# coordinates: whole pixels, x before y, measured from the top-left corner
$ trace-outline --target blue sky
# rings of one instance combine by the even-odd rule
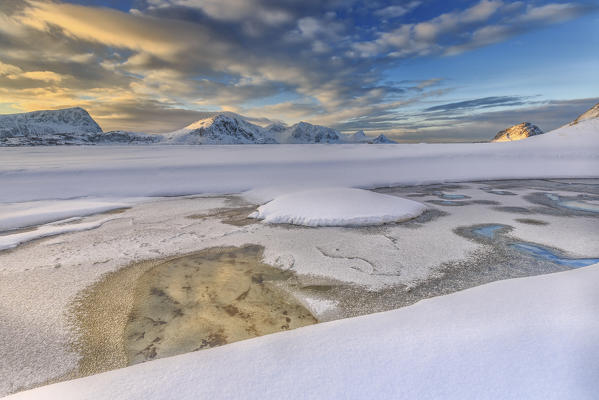
[[[332,126],[347,132],[362,129],[372,135],[383,133],[403,141],[462,141],[483,140],[513,124],[529,120],[547,131],[569,121],[599,100],[599,14],[595,1],[513,1],[503,0],[450,1],[270,0],[144,0],[124,1],[102,0],[83,1],[5,0],[0,9],[0,91],[0,112],[13,112],[78,105],[87,108],[105,129],[122,129],[157,132],[180,128],[198,118],[203,111],[230,110],[256,119],[265,118],[292,123],[302,120]]]

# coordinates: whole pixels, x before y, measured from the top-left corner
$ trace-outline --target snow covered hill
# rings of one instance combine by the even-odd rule
[[[496,135],[492,140],[492,142],[502,142],[519,140],[527,138],[533,136],[539,135],[545,133],[538,127],[528,122],[524,122],[499,132]]]
[[[574,125],[582,121],[592,119],[599,118],[599,102],[592,107],[588,110],[579,116],[573,121],[568,125]]]

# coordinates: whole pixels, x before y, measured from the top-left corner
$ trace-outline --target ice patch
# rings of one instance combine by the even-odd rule
[[[252,213],[249,217],[263,220],[267,223],[281,223],[310,226],[358,226],[377,225],[408,220],[416,217],[426,211],[426,206],[414,201],[360,189],[344,188],[328,188],[326,189],[313,189],[281,195],[265,205],[260,206],[256,212]]]
[[[4,231],[62,220],[73,217],[78,217],[112,210],[129,206],[131,202],[123,201],[92,199],[73,199],[71,200],[58,200],[38,201],[8,204],[0,204],[0,232]]]
[[[338,303],[335,301],[323,299],[311,298],[305,298],[301,300],[305,307],[309,309],[311,313],[317,317],[332,309],[336,307]]]
[[[599,263],[599,258],[569,258],[561,257],[542,247],[530,244],[520,243],[513,243],[511,246],[519,251],[526,253],[538,258],[553,262],[557,264],[567,266],[572,268],[583,267],[598,263]]]
[[[478,235],[480,235],[491,239],[494,238],[496,232],[501,229],[505,227],[504,225],[488,225],[479,228],[473,229],[472,232]]]
[[[41,226],[34,230],[18,233],[0,236],[0,251],[15,247],[22,243],[41,238],[66,233],[94,229],[102,225],[106,222],[115,218],[105,218],[97,221],[76,223],[69,223],[70,222],[78,220],[77,218],[70,218],[70,219],[47,225]]]

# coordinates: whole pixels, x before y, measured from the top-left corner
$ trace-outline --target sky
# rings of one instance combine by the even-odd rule
[[[410,142],[485,141],[509,126],[528,120],[546,131],[567,123],[599,101],[599,6],[595,0],[559,1],[457,0],[453,1],[267,0],[94,0],[88,1],[0,0],[0,114],[79,106],[87,109],[105,131],[118,130],[165,132],[178,129],[200,118],[207,111],[232,111],[260,121],[267,119],[291,124],[302,121],[330,126],[347,133],[363,130],[369,135],[384,134],[396,140]]]

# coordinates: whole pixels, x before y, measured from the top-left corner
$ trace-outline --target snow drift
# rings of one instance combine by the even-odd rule
[[[260,207],[248,217],[260,219],[267,223],[292,224],[310,226],[358,226],[377,225],[408,220],[416,217],[425,211],[426,207],[422,204],[414,201],[364,190],[347,188],[322,188],[290,193],[280,196]]]
[[[49,399],[142,399],[147,400],[171,398],[183,399],[212,398],[280,399],[329,398],[462,399],[469,398],[592,399],[599,390],[599,342],[595,340],[599,333],[599,265],[584,268],[547,275],[496,282],[448,295],[429,299],[401,309],[317,325],[265,336],[212,349],[149,362],[84,378],[43,387],[9,396],[10,400]]]

